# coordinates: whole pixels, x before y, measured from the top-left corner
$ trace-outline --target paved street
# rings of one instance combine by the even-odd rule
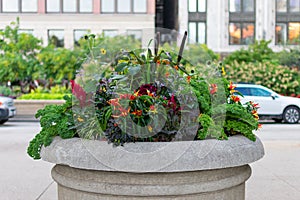
[[[264,124],[263,128],[256,133],[264,143],[266,154],[263,159],[251,165],[252,166],[253,174],[246,184],[246,200],[300,200],[300,124],[295,125],[279,124]],[[53,165],[49,163],[41,161],[33,161],[26,153],[26,149],[29,142],[39,130],[39,123],[35,122],[7,122],[4,126],[0,126],[0,160],[1,164],[0,173],[0,186],[1,200],[33,200],[37,199],[44,200],[56,200],[56,184],[51,180],[50,171]]]

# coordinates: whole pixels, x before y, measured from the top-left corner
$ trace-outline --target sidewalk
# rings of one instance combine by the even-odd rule
[[[53,164],[42,161],[34,161],[26,154],[26,150],[28,143],[40,129],[39,123],[33,122],[22,123],[9,121],[5,125],[0,127],[0,160],[1,164],[0,173],[0,186],[1,200],[57,200],[57,191],[56,186],[51,177],[51,169]],[[275,125],[265,125],[265,129],[258,133],[265,147],[265,157],[251,165],[253,174],[246,183],[246,200],[300,200],[300,126],[294,126],[292,131],[286,130],[287,126]],[[276,139],[267,139],[274,129],[278,129]]]
[[[252,171],[252,175],[246,183],[246,200],[300,200],[300,141],[263,141],[265,149],[265,156],[260,160],[252,164],[251,163]],[[299,132],[300,135],[300,129]]]

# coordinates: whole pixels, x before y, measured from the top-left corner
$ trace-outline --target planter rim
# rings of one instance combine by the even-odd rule
[[[198,141],[162,142],[147,142],[127,143],[120,147],[114,147],[106,141],[87,140],[80,138],[62,139],[59,137],[55,137],[50,146],[43,147],[41,151],[41,158],[46,161],[57,164],[67,165],[75,168],[93,170],[128,172],[140,173],[151,172],[172,172],[193,171],[218,169],[241,166],[251,163],[260,159],[264,156],[264,150],[263,145],[259,138],[254,142],[245,137],[240,135],[230,137],[226,140],[209,139]]]

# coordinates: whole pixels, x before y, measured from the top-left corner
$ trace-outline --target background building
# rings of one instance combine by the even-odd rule
[[[179,13],[178,17],[179,27],[179,32],[183,32],[188,29],[190,42],[206,43],[212,49],[217,52],[230,52],[252,43],[256,40],[272,40],[270,46],[275,50],[280,50],[286,45],[295,45],[299,44],[300,28],[300,0],[208,0],[179,0]]]
[[[132,35],[136,38],[141,40],[144,45],[153,37],[155,24],[155,0],[0,0],[0,30],[8,25],[18,17],[20,18],[20,31],[31,33],[37,37],[43,39],[45,45],[47,45],[49,40],[55,39],[56,46],[63,46],[67,48],[72,48],[81,37],[90,31],[92,33],[104,33],[105,35],[112,36],[119,34],[125,34]]]
[[[271,46],[274,50],[280,50],[286,45],[295,45],[299,44],[300,26],[300,0],[0,0],[0,29],[3,28],[19,16],[21,23],[20,27],[21,31],[30,32],[36,36],[43,39],[46,46],[50,38],[55,38],[58,46],[63,46],[67,48],[73,47],[78,39],[89,31],[93,33],[103,33],[110,36],[127,33],[141,40],[145,46],[152,37],[153,39],[154,27],[161,32],[161,41],[177,41],[176,30],[182,34],[188,29],[190,43],[205,43],[210,48],[217,52],[223,53],[231,52],[254,42],[254,41],[263,39],[272,41]],[[160,28],[166,28],[163,32]]]

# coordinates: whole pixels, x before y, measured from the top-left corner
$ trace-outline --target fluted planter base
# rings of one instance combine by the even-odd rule
[[[111,172],[103,171],[78,169],[62,165],[56,165],[52,171],[52,177],[58,184],[58,200],[93,200],[106,199],[113,200],[126,199],[130,200],[149,199],[153,200],[170,199],[193,199],[197,200],[201,199],[226,200],[240,200],[245,199],[245,181],[251,176],[251,168],[247,165],[236,167],[212,170],[205,170],[189,172],[174,172],[168,173],[164,172],[156,173],[139,173]]]

